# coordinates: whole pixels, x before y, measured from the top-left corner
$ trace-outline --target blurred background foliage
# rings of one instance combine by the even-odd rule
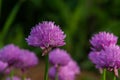
[[[88,54],[90,50],[90,47],[89,40],[93,34],[98,32],[101,31],[106,31],[113,32],[115,35],[120,36],[120,0],[0,0],[0,47],[2,47],[7,44],[12,43],[16,44],[22,48],[27,48],[31,50],[36,52],[36,53],[41,59],[41,51],[37,48],[29,46],[28,45],[25,40],[25,39],[29,34],[32,27],[42,21],[55,21],[55,24],[60,25],[60,26],[63,30],[67,36],[66,39],[66,44],[63,48],[67,50],[75,60],[76,60],[83,70],[95,70],[93,65],[88,59]],[[120,39],[119,42],[117,43],[120,43]]]

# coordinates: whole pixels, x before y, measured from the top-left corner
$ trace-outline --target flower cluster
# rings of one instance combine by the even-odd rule
[[[120,47],[116,44],[117,42],[117,37],[112,34],[113,33],[105,32],[99,32],[99,33],[94,35],[90,41],[90,42],[92,46],[91,50],[92,48],[92,50],[89,55],[89,58],[92,62],[93,63],[97,66],[95,67],[101,69],[106,69],[110,71],[114,71],[115,75],[118,76],[118,70],[120,67]]]
[[[64,65],[68,64],[68,63],[71,59],[70,55],[64,50],[62,50],[58,48],[53,50],[49,53],[49,60],[51,64],[56,65],[64,66]]]
[[[29,45],[37,47],[40,47],[43,51],[42,56],[46,55],[46,53],[50,53],[48,54],[49,56],[49,60],[52,65],[52,66],[49,70],[49,75],[51,79],[55,80],[56,75],[58,76],[58,80],[74,80],[76,75],[80,73],[80,70],[77,64],[74,60],[72,60],[70,56],[65,50],[60,50],[62,49],[56,48],[64,45],[65,45],[65,44],[64,40],[66,36],[63,31],[58,27],[60,26],[55,25],[54,22],[42,21],[44,22],[40,23],[31,29],[30,35],[26,39]],[[55,50],[52,50],[53,49]]]
[[[102,49],[106,46],[115,45],[117,42],[118,37],[112,34],[113,33],[105,32],[99,32],[99,33],[94,35],[91,39],[90,42],[92,46],[92,50],[96,51],[100,51]]]
[[[76,75],[80,73],[80,70],[77,64],[74,60],[72,60],[69,54],[65,51],[58,48],[56,49],[55,49],[49,53],[49,60],[52,65],[53,65],[49,70],[49,76],[52,80],[56,80],[55,79],[57,73],[58,79],[59,80],[75,80],[75,75]]]
[[[38,64],[38,59],[36,55],[34,55],[36,54],[28,50],[21,49],[21,53],[18,58],[19,62],[15,65],[15,67],[23,69],[28,69],[26,68],[32,67]]]
[[[52,49],[50,48],[57,47],[65,45],[64,38],[67,36],[63,34],[65,33],[58,27],[60,26],[55,25],[54,22],[42,21],[44,22],[40,23],[34,27],[32,29],[29,36],[28,35],[28,39],[27,37],[26,39],[29,45],[42,48],[43,50],[43,54],[41,55],[44,55]]]
[[[0,73],[2,73],[7,67],[8,65],[9,64],[2,61],[0,61]]]
[[[1,49],[0,50],[0,71],[1,73],[5,71],[8,72],[12,69],[17,68],[22,69],[20,70],[25,70],[27,68],[34,66],[38,63],[38,60],[35,54],[34,53],[27,50],[20,49],[20,48],[12,44],[8,44],[10,45],[7,45]]]

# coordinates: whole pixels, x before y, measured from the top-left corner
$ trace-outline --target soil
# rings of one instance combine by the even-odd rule
[[[40,62],[37,66],[29,69],[25,72],[25,76],[28,76],[26,77],[31,78],[31,80],[44,80],[44,70],[45,66],[44,62]],[[100,79],[99,76],[94,73],[86,71],[81,71],[80,75],[77,76],[76,80],[99,80]],[[21,77],[23,74],[20,70],[15,70],[16,74],[15,72],[16,75]],[[49,78],[49,80],[50,80],[50,79]]]

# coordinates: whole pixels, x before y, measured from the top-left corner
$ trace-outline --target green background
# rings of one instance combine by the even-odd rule
[[[26,48],[36,52],[36,53],[40,59],[45,59],[41,57],[41,52],[39,48],[28,46],[27,42],[25,40],[29,34],[32,27],[40,22],[45,21],[54,21],[56,25],[60,25],[60,26],[67,36],[66,37],[66,45],[62,48],[65,49],[71,54],[72,58],[76,60],[80,66],[83,71],[91,71],[95,72],[99,74],[99,73],[95,68],[93,64],[89,61],[88,56],[90,50],[90,46],[89,41],[92,35],[100,31],[106,31],[111,32],[118,36],[120,36],[120,0],[0,0],[0,47],[2,47],[7,44],[12,43],[16,44],[22,48]],[[87,79],[85,80],[91,80],[89,79],[91,78]],[[118,43],[119,45],[119,41],[118,39]]]

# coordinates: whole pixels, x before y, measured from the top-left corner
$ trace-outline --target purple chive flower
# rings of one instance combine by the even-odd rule
[[[64,66],[68,64],[68,63],[71,59],[70,55],[64,50],[57,48],[53,50],[49,53],[49,60],[51,64],[58,66],[61,65],[59,66]]]
[[[9,74],[10,71],[15,68],[19,68],[23,70],[25,70],[25,69],[36,65],[37,63],[38,65],[38,60],[36,55],[34,53],[27,50],[25,50],[21,49],[16,46],[12,44],[6,46],[0,50],[0,60],[1,61],[2,61],[1,63],[0,61],[0,64],[1,68],[2,71],[2,67],[5,67],[7,63],[7,67],[4,72],[5,74]],[[4,64],[2,63],[3,61],[4,62]]]
[[[92,63],[96,64],[96,68],[100,68],[99,67],[97,64],[99,63],[98,59],[100,52],[92,51],[88,54],[90,55],[88,56]]]
[[[28,51],[30,50],[25,50],[21,49],[21,53],[19,57],[17,58],[19,59],[18,63],[14,66],[18,68],[25,69],[31,67],[32,67],[38,64],[38,59],[34,52]]]
[[[5,72],[7,67],[8,67],[8,63],[7,63],[0,61],[0,73],[4,73]]]
[[[54,47],[57,47],[65,45],[64,39],[66,36],[62,30],[61,30],[59,26],[55,25],[54,22],[42,21],[44,22],[40,23],[34,27],[32,29],[30,33],[30,34],[27,39],[26,39],[29,45],[37,47],[41,47],[42,49],[46,49]]]
[[[4,47],[0,50],[0,60],[4,62],[8,63],[8,66],[12,66],[13,65],[17,62],[19,54],[20,54],[20,49],[16,46],[12,44],[10,44]]]
[[[69,70],[74,72],[75,75],[80,74],[80,68],[77,63],[73,60],[72,60],[70,61],[69,61],[68,65],[67,65],[63,67],[69,68]]]
[[[50,68],[48,74],[51,80],[54,80],[56,75],[57,71],[55,66],[54,66]]]
[[[60,80],[75,80],[75,74],[71,69],[70,71],[69,67],[61,67],[58,73],[59,79]]]
[[[16,76],[13,77],[12,80],[22,80],[22,79]],[[11,79],[10,77],[7,77],[6,80],[11,80]],[[30,78],[26,78],[25,80],[32,80]]]
[[[8,76],[13,69],[13,67],[9,67],[11,68],[7,68],[4,72],[5,75],[6,73]]]
[[[117,42],[118,37],[111,33],[107,32],[99,32],[99,33],[94,35],[91,39],[90,42],[92,46],[92,50],[96,50],[99,51],[105,47],[103,46],[106,46],[115,45]]]
[[[101,50],[99,55],[98,58],[99,63],[96,65],[98,65],[102,68],[105,68],[110,71],[114,71],[115,75],[118,76],[118,70],[120,67],[120,47],[116,45],[111,45],[113,46],[105,47],[104,50]]]
[[[69,65],[63,66],[59,66],[61,67],[57,68],[54,66],[49,69],[49,77],[53,80],[55,80],[56,72],[58,76],[58,80],[75,80],[75,76],[80,73],[80,70],[76,62],[71,60],[68,64]]]

